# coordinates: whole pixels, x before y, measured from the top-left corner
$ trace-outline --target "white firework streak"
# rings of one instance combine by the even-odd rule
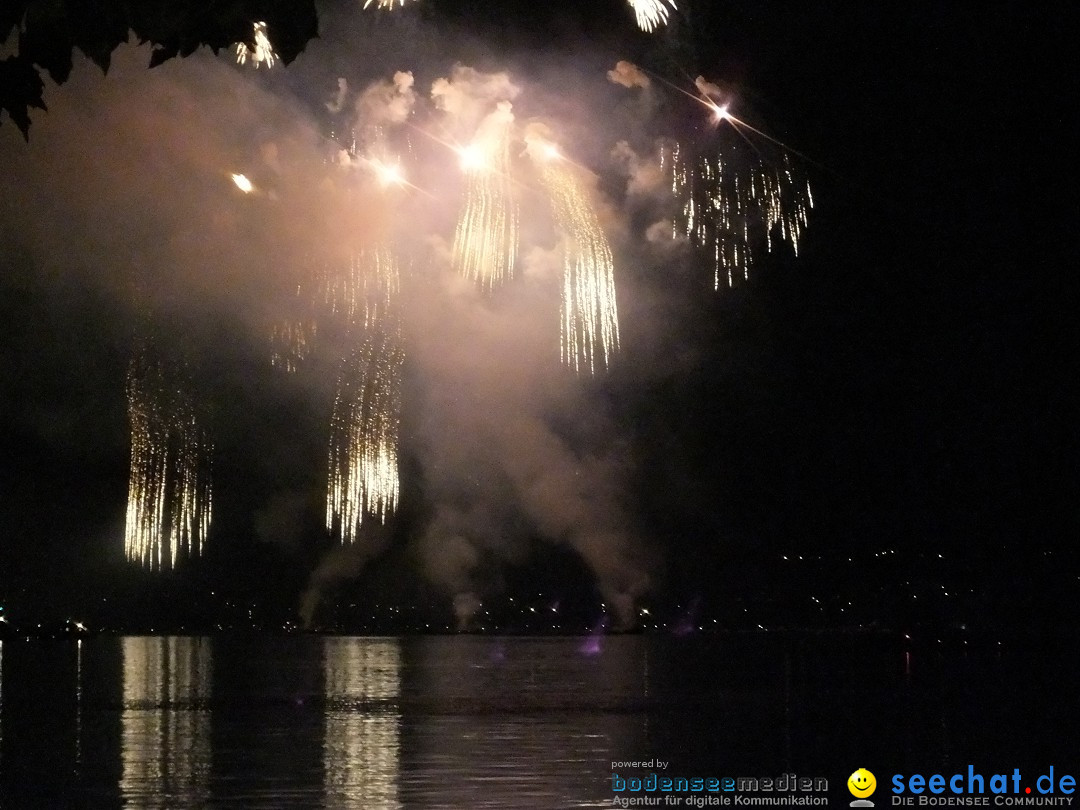
[[[598,364],[608,367],[620,343],[612,251],[587,194],[572,170],[550,149],[545,157],[540,158],[541,179],[550,196],[555,220],[563,240],[564,254],[564,270],[560,317],[562,360],[579,374],[583,369],[594,375]]]
[[[267,27],[265,22],[255,22],[254,27],[254,50],[250,49],[247,44],[242,42],[237,44],[237,64],[244,64],[250,60],[256,69],[264,63],[268,69],[273,67],[277,58],[267,34]]]
[[[396,6],[403,7],[408,0],[365,0],[363,7],[365,10],[375,2],[377,9],[388,9],[392,10]]]
[[[635,11],[637,23],[640,29],[646,32],[652,32],[658,27],[667,23],[669,16],[668,4],[672,9],[678,10],[674,0],[628,0],[629,4]]]
[[[304,361],[310,356],[313,343],[317,333],[317,323],[313,320],[283,320],[274,325],[271,332],[271,365],[288,373],[296,373]]]
[[[329,459],[329,482],[326,515],[327,530],[332,533],[337,529],[343,542],[351,543],[356,540],[365,515],[373,515],[383,522],[396,507],[399,493],[398,443],[401,403],[401,371],[404,355],[400,347],[400,335],[390,329],[367,330],[360,346],[344,361],[333,410]]]
[[[326,523],[328,532],[339,532],[342,542],[355,542],[365,515],[375,515],[382,523],[395,510],[399,492],[398,441],[401,406],[401,371],[404,359],[401,343],[400,317],[395,306],[401,278],[396,257],[387,246],[377,246],[352,255],[344,273],[326,277],[323,289],[324,303],[345,321],[350,338],[359,335],[359,345],[343,359],[331,422]]]
[[[354,252],[341,271],[335,272],[328,266],[321,281],[321,304],[325,305],[332,314],[344,319],[348,325],[372,329],[385,318],[394,317],[392,310],[400,289],[400,273],[397,261],[391,249],[384,244]]]
[[[182,553],[192,557],[199,555],[208,532],[212,514],[212,494],[210,470],[213,447],[199,423],[193,403],[183,387],[183,381],[168,378],[161,363],[153,360],[144,345],[138,350],[130,365],[127,380],[128,415],[131,432],[130,476],[125,528],[125,553],[127,558],[153,570],[175,567]]]
[[[778,167],[770,167],[746,151],[723,145],[714,153],[691,156],[678,142],[661,146],[660,160],[672,194],[680,206],[672,221],[672,238],[686,237],[709,255],[714,267],[714,289],[719,289],[722,277],[730,287],[737,277],[747,279],[757,251],[763,246],[766,252],[772,252],[775,237],[790,242],[796,255],[814,201],[809,182],[796,176],[787,153],[783,153]]]
[[[489,287],[512,276],[518,247],[518,215],[510,183],[509,128],[506,124],[495,141],[482,147],[475,145],[470,149],[470,163],[465,168],[467,173],[465,205],[456,230],[453,249],[454,263],[464,276]]]

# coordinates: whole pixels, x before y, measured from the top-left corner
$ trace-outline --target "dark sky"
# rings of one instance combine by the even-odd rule
[[[0,129],[0,323],[0,598],[34,607],[82,605],[138,579],[122,559],[128,454],[123,386],[139,306],[148,293],[172,337],[194,354],[214,425],[216,514],[205,559],[179,576],[294,606],[312,570],[351,579],[366,564],[364,588],[447,600],[460,593],[498,594],[535,584],[588,601],[595,592],[675,601],[724,593],[733,578],[759,591],[788,587],[766,573],[783,554],[838,556],[896,547],[910,560],[943,552],[972,583],[998,581],[1004,568],[1035,589],[1033,558],[1051,550],[1073,572],[1078,525],[1075,223],[1080,212],[1065,139],[1073,96],[1066,88],[1064,25],[1021,4],[870,4],[684,0],[671,27],[651,36],[638,32],[624,3],[423,2],[421,7],[380,14],[344,2],[321,5],[321,37],[289,68],[255,72],[203,54],[144,72],[144,51],[123,57],[107,78],[81,63],[66,86],[46,90],[50,112],[36,114],[28,145],[7,122]],[[536,359],[543,332],[531,331],[550,256],[532,254],[518,289],[493,302],[462,295],[427,258],[414,274],[404,390],[401,511],[385,530],[371,532],[354,559],[327,558],[321,499],[333,363],[316,363],[290,379],[268,367],[261,309],[275,306],[265,289],[287,287],[302,235],[326,226],[325,199],[299,181],[346,119],[325,112],[338,76],[348,78],[351,95],[401,69],[414,71],[419,105],[457,62],[485,73],[504,71],[522,88],[514,112],[560,124],[570,150],[593,171],[616,253],[624,347],[610,374],[578,381]],[[733,290],[711,291],[711,270],[691,251],[658,253],[642,237],[649,213],[635,208],[609,150],[621,139],[646,156],[654,137],[684,133],[700,110],[655,80],[653,107],[603,78],[618,59],[627,59],[691,91],[697,74],[734,90],[733,110],[797,151],[817,202],[798,259],[780,248]],[[269,142],[280,164],[276,199],[240,200],[223,185],[207,198],[216,174],[266,168]],[[447,239],[456,205],[431,204],[419,227]],[[911,561],[879,576],[902,579],[915,567]],[[433,148],[414,132],[421,157]]]

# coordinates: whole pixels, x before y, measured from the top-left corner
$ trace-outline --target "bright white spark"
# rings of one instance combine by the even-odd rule
[[[406,4],[407,0],[365,0],[363,8],[366,9],[374,3],[378,9],[393,9],[397,5],[402,7]]]
[[[487,168],[487,158],[484,148],[478,144],[472,144],[458,150],[461,168],[466,171],[479,171]]]
[[[374,160],[371,164],[375,173],[377,181],[381,187],[396,186],[402,186],[405,182],[405,178],[400,165],[384,163],[380,161]]]
[[[255,189],[252,183],[244,174],[232,174],[231,179],[239,190],[245,194],[249,194]]]
[[[518,245],[518,216],[509,178],[509,123],[505,122],[490,142],[473,144],[458,151],[466,174],[466,189],[465,204],[456,230],[453,252],[455,265],[462,274],[489,287],[512,276]]]
[[[673,9],[678,10],[674,0],[627,0],[635,12],[638,26],[645,32],[652,32],[658,27],[667,23],[669,17],[668,4]]]
[[[268,68],[272,68],[277,58],[267,34],[267,27],[265,22],[255,22],[254,27],[254,36],[255,50],[251,49],[243,42],[237,44],[237,64],[244,64],[250,59],[257,69],[264,63]]]

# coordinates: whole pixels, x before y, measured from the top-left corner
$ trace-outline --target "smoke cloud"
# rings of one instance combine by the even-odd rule
[[[635,88],[648,89],[652,83],[649,78],[640,68],[627,61],[621,60],[616,63],[614,68],[607,73],[608,80],[627,88]]]
[[[307,586],[300,598],[299,613],[302,624],[306,629],[316,625],[316,614],[328,591],[359,576],[369,562],[385,549],[387,541],[385,530],[381,528],[365,531],[356,543],[341,546],[330,551],[321,559],[312,573]]]
[[[489,114],[493,106],[503,107],[502,102],[511,102],[521,93],[521,88],[513,82],[506,72],[485,73],[464,65],[455,65],[450,76],[437,79],[432,85],[431,96],[437,108],[448,114],[453,121],[466,131],[471,131]]]
[[[376,127],[391,124],[400,124],[405,122],[411,113],[416,100],[416,94],[413,88],[414,82],[413,73],[405,71],[397,71],[391,81],[383,81],[372,84],[361,94],[357,101],[357,111],[360,123],[365,126]]]
[[[338,89],[334,99],[326,103],[327,110],[332,114],[340,113],[344,107],[348,91],[348,84],[345,78],[340,77],[337,79]]]
[[[705,97],[715,101],[722,101],[724,96],[724,92],[718,85],[707,80],[703,76],[698,76],[695,80],[695,85],[700,93]]]
[[[626,175],[629,198],[656,195],[662,183],[653,164],[605,129],[592,102],[611,89],[599,74],[590,81],[568,73],[550,87],[458,64],[431,83],[430,103],[416,93],[414,76],[434,75],[428,64],[382,77],[341,75],[335,96],[327,102],[326,85],[339,66],[296,66],[296,85],[312,74],[308,101],[274,84],[276,72],[254,78],[227,59],[202,53],[146,71],[147,49],[128,46],[117,51],[108,79],[82,60],[67,85],[49,90],[49,113],[37,117],[28,147],[11,127],[0,128],[0,196],[6,204],[2,245],[16,247],[60,287],[77,277],[104,289],[133,322],[139,312],[168,313],[170,324],[190,337],[217,405],[213,427],[223,461],[216,466],[215,519],[209,544],[231,542],[222,526],[247,528],[256,540],[293,551],[324,539],[318,506],[325,490],[328,422],[338,361],[349,349],[346,334],[324,329],[304,332],[311,346],[295,346],[297,371],[290,374],[270,365],[271,336],[312,323],[324,292],[319,275],[373,241],[394,244],[404,268],[400,297],[407,373],[401,452],[414,461],[420,481],[406,490],[424,501],[423,519],[399,532],[366,523],[358,543],[329,552],[316,566],[298,605],[303,622],[316,621],[321,599],[340,584],[356,577],[395,540],[411,545],[421,575],[445,592],[461,627],[468,627],[484,599],[499,588],[497,572],[555,547],[571,550],[591,572],[607,608],[623,627],[633,624],[635,602],[654,586],[659,554],[641,536],[629,489],[636,460],[598,381],[581,380],[560,363],[558,319],[563,250],[524,151],[523,129],[514,130],[515,186],[523,222],[517,276],[489,294],[456,275],[448,248],[461,207],[463,184],[456,157],[441,135],[447,121],[458,136],[483,138],[487,129],[508,126],[523,105],[572,154],[607,156]],[[395,128],[386,138],[408,161],[409,185],[386,190],[336,162],[346,136],[329,137],[325,117],[347,110],[350,87],[366,87],[355,99],[355,128]],[[623,201],[605,198],[589,180],[593,201],[620,263],[646,254],[660,232],[636,235]],[[615,266],[621,310],[636,313],[638,336],[652,329],[648,308],[633,305],[637,284]],[[628,62],[619,62],[606,78],[625,87],[649,88],[649,77]],[[569,81],[579,81],[581,101],[543,108]],[[122,397],[123,379],[103,381],[101,397]],[[255,190],[245,195],[230,180],[235,172],[248,176]]]
[[[611,157],[615,162],[628,176],[627,193],[632,196],[652,196],[664,192],[663,181],[663,173],[656,159],[644,159],[625,141],[619,141],[612,150]]]

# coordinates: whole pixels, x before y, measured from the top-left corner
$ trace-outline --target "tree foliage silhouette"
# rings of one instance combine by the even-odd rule
[[[205,45],[215,53],[240,41],[253,46],[254,21],[264,21],[277,55],[286,65],[298,55],[319,30],[314,0],[0,0],[0,42],[7,42],[16,31],[15,53],[0,61],[0,124],[4,110],[28,140],[32,109],[45,110],[43,71],[58,85],[70,77],[74,52],[77,48],[107,74],[114,49],[133,38],[140,44],[151,43],[153,47],[149,64],[151,68],[174,57],[186,57]]]

